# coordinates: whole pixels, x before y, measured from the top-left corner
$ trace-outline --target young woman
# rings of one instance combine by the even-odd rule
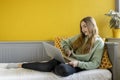
[[[16,67],[18,67],[18,65],[23,68],[36,70],[43,71],[47,71],[45,72],[52,71],[56,74],[62,76],[68,76],[74,73],[81,71],[90,69],[94,69],[98,68],[101,62],[102,55],[104,46],[104,43],[100,36],[98,34],[98,30],[95,19],[91,17],[86,17],[82,19],[80,23],[80,31],[81,33],[75,36],[68,39],[62,41],[61,44],[62,47],[65,53],[68,57],[71,57],[75,59],[74,61],[71,61],[65,64],[62,63],[54,59],[51,60],[47,62],[39,63],[41,62],[25,63],[21,64],[17,64]],[[10,65],[7,67],[11,67]],[[14,66],[15,67],[13,64],[12,67]]]

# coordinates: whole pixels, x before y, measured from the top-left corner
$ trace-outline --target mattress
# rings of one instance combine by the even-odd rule
[[[28,69],[18,68],[14,69],[12,68],[10,69],[0,68],[0,80],[113,80],[111,79],[112,75],[110,71],[106,69],[99,69],[89,70],[83,71],[76,73],[73,74],[69,76],[65,77],[58,76],[51,72],[42,72]]]

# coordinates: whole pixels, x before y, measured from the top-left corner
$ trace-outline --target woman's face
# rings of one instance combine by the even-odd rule
[[[83,20],[81,23],[81,27],[82,31],[85,36],[89,36],[89,34],[90,34],[87,26],[85,22]]]

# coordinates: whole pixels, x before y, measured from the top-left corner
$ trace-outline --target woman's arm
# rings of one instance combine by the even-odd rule
[[[72,50],[72,45],[71,44],[81,35],[79,34],[77,35],[76,35],[67,39],[62,40],[61,42],[61,46],[63,49],[67,49]]]
[[[72,43],[77,39],[79,35],[75,35],[77,36],[71,37],[69,38],[61,41],[61,46],[67,56],[70,56],[73,50],[72,47]]]
[[[102,40],[95,49],[92,56],[91,57],[90,61],[87,62],[81,61],[78,62],[78,66],[76,67],[80,67],[82,69],[93,69],[98,68],[101,62],[101,60],[103,52],[104,46],[104,42]]]

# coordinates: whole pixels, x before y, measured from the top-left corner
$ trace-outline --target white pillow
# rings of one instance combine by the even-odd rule
[[[7,68],[8,63],[0,63],[0,68]]]

